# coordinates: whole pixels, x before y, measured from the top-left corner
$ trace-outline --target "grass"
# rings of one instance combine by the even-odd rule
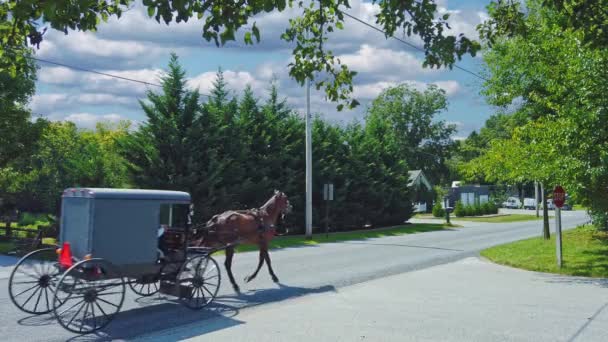
[[[275,249],[316,245],[323,243],[339,242],[343,241],[358,240],[390,236],[396,236],[424,232],[437,231],[452,227],[456,227],[456,225],[434,224],[415,224],[386,228],[381,228],[368,230],[341,232],[330,233],[327,238],[324,233],[314,234],[312,240],[307,240],[305,236],[301,235],[287,236],[277,237],[271,241],[270,248]],[[241,252],[258,250],[256,246],[244,245],[237,246],[237,251]]]
[[[15,249],[15,247],[14,243],[10,242],[0,242],[0,254],[9,254],[7,253]]]
[[[518,222],[527,221],[542,220],[542,216],[537,218],[535,215],[515,214],[505,214],[507,215],[490,216],[486,217],[480,216],[482,217],[457,217],[453,220],[468,221],[478,222],[497,223]]]
[[[555,237],[552,233],[551,241],[547,241],[539,237],[507,244],[487,249],[481,252],[481,255],[497,263],[533,271],[563,274],[566,275],[608,278],[608,233],[595,230],[592,226],[583,226],[575,229],[563,232],[562,239],[562,245],[563,265],[561,269],[557,267]]]
[[[575,204],[572,209],[575,210],[587,210],[587,208],[582,205],[578,204]]]

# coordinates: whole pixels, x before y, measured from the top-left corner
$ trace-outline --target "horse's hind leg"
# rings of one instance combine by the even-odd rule
[[[260,246],[259,261],[258,265],[255,271],[249,276],[245,277],[245,282],[249,282],[255,278],[256,277],[264,262],[265,257],[264,256],[264,249],[261,247]]]
[[[264,256],[266,263],[268,267],[269,272],[272,278],[273,282],[278,283],[279,281],[278,277],[275,274],[272,268],[271,262],[268,249],[267,246],[264,250]]]
[[[233,275],[231,269],[232,262],[234,254],[234,247],[227,247],[225,251],[225,267],[231,283],[235,292],[240,293],[240,289],[239,287],[236,283]]]

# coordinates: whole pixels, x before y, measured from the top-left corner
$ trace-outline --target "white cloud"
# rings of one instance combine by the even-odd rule
[[[229,89],[239,94],[245,89],[247,85],[251,86],[255,93],[261,89],[265,89],[268,84],[258,79],[251,73],[247,71],[240,71],[226,70],[222,72]],[[214,72],[208,71],[191,78],[188,82],[188,86],[192,89],[199,89],[200,92],[208,94],[213,87],[213,83],[216,78],[217,72],[213,71]]]
[[[349,68],[367,76],[366,78],[377,78],[385,80],[397,80],[422,74],[439,73],[438,71],[422,67],[422,60],[417,59],[412,53],[382,48],[377,48],[367,44],[363,44],[355,53],[342,55],[338,57],[342,63],[346,64]]]
[[[101,122],[112,123],[117,123],[121,121],[132,121],[124,117],[119,114],[112,113],[108,114],[95,114],[83,112],[84,113],[75,113],[63,116],[57,115],[53,115],[49,117],[51,120],[58,121],[70,121],[76,124],[77,127],[87,129],[94,129],[97,123]]]
[[[60,112],[79,110],[84,106],[117,106],[132,107],[139,106],[136,98],[99,93],[70,94],[64,93],[44,93],[34,95],[30,104],[30,108],[33,112],[42,114]]]

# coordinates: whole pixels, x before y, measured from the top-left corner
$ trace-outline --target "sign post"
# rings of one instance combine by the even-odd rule
[[[446,194],[446,196],[444,196],[444,204],[446,216],[446,221],[448,225],[450,225],[450,221],[449,204],[449,198]]]
[[[325,231],[326,233],[326,238],[328,238],[329,224],[328,215],[329,217],[329,201],[333,201],[334,197],[334,185],[331,183],[326,183],[323,190],[324,198],[326,205],[326,219],[325,217],[326,227]]]
[[[555,207],[556,229],[556,245],[557,261],[558,267],[562,268],[562,252],[561,229],[561,209],[565,202],[565,192],[563,188],[559,185],[554,189],[553,196],[553,203]]]

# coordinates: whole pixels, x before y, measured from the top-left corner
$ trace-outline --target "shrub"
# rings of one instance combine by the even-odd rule
[[[483,215],[483,213],[482,208],[480,204],[475,204],[473,207],[473,212],[475,216],[479,216]]]
[[[497,205],[493,202],[489,202],[489,213],[492,214],[496,214],[498,213],[498,209]]]
[[[464,205],[459,201],[457,201],[455,205],[454,211],[454,215],[457,217],[461,217],[466,216],[466,213]]]
[[[36,225],[45,225],[49,224],[49,221],[45,214],[36,214],[25,212],[20,215],[20,217],[18,221],[18,225],[22,227]]]
[[[465,216],[473,216],[474,214],[474,210],[473,206],[469,205],[465,206]]]
[[[493,214],[493,211],[491,207],[490,202],[485,202],[487,203],[482,204],[482,211],[484,215],[491,214]]]
[[[441,203],[438,201],[437,200],[432,209],[432,213],[434,217],[440,218],[445,216],[445,211],[442,207]]]

